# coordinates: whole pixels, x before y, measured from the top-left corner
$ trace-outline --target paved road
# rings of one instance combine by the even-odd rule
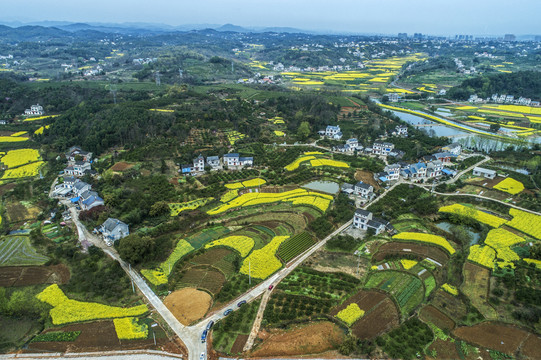
[[[471,171],[476,167],[492,159],[489,156],[481,154],[474,154],[471,156],[484,156],[484,159],[464,170],[455,175],[452,179],[446,181],[445,183],[446,183],[450,184],[455,182],[463,175]]]
[[[0,360],[11,360],[15,359],[22,360],[31,360],[46,359],[51,360],[70,359],[79,360],[92,359],[123,360],[162,360],[183,359],[182,355],[169,353],[161,351],[147,350],[128,350],[124,351],[93,352],[79,353],[39,353],[17,354],[8,354],[0,355]]]

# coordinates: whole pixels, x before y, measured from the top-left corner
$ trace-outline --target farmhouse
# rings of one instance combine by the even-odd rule
[[[75,161],[75,162],[64,169],[64,173],[67,175],[72,176],[81,176],[85,175],[85,172],[87,172],[91,170],[91,163],[86,161]]]
[[[356,209],[353,220],[353,227],[364,230],[373,230],[376,236],[385,231],[392,231],[393,229],[392,225],[388,222],[382,219],[374,217],[372,213],[366,210],[360,209]]]
[[[494,179],[496,175],[496,171],[479,167],[475,167],[473,170],[473,175],[475,176],[479,176],[490,179]]]
[[[74,146],[70,148],[66,154],[66,158],[68,159],[68,163],[69,165],[73,165],[77,160],[81,160],[87,162],[91,162],[92,160],[93,153],[82,150],[80,147]]]
[[[79,200],[79,204],[83,211],[84,210],[88,210],[92,208],[97,206],[104,205],[104,200],[98,196],[98,193],[94,191],[87,190],[80,195]]]
[[[367,198],[371,196],[373,193],[373,186],[370,185],[361,181],[359,181],[354,187],[354,194],[363,197]]]
[[[456,158],[458,156],[450,152],[440,152],[433,154],[433,155],[435,159],[440,161],[443,163],[450,163],[452,159]]]
[[[211,168],[213,170],[218,170],[222,168],[220,160],[218,156],[207,156],[207,160],[206,158],[207,163]]]
[[[453,143],[446,146],[442,147],[442,149],[444,152],[448,152],[457,156],[461,154],[461,152],[462,146],[458,143]]]
[[[373,154],[378,155],[387,156],[394,148],[394,144],[386,142],[375,141],[372,147],[373,151],[372,149]]]
[[[25,111],[25,115],[43,115],[44,113],[43,107],[38,104],[34,105],[31,105],[30,109],[26,109]]]
[[[73,186],[73,192],[77,197],[79,196],[86,191],[88,191],[91,189],[91,185],[87,183],[82,181],[77,181]]]
[[[402,136],[407,137],[408,135],[408,130],[407,126],[403,125],[397,125],[396,128],[395,132],[397,136]]]
[[[334,126],[330,125],[329,124],[326,128],[324,135],[328,137],[336,140],[340,140],[342,137],[342,133],[339,125]]]
[[[108,218],[98,229],[106,240],[113,241],[118,240],[129,235],[129,229],[128,225],[117,219],[112,218]]]
[[[230,153],[223,156],[223,164],[229,167],[233,167],[252,166],[253,164],[253,157],[240,157],[238,153]]]
[[[205,164],[204,157],[200,154],[198,157],[193,160],[193,170],[196,172],[204,172],[204,166]]]
[[[384,171],[385,172],[379,173],[374,177],[378,176],[376,180],[387,181],[392,181],[399,180],[401,167],[400,164],[394,163],[396,164],[392,164],[385,166]],[[384,176],[385,180],[381,179]]]

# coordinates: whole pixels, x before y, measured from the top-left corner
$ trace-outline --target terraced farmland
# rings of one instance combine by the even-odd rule
[[[35,249],[31,245],[27,236],[9,236],[0,241],[0,266],[15,265],[42,265],[49,259],[45,256],[37,253]]]

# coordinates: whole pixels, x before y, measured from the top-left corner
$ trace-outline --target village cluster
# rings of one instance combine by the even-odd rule
[[[87,175],[95,176],[97,172],[91,168],[93,153],[85,151],[75,146],[70,148],[65,155],[68,162],[68,165],[63,172],[63,182],[55,186],[53,192],[53,196],[69,199],[71,206],[76,206],[76,210],[81,211],[87,211],[98,206],[104,206],[104,201],[97,192],[92,190],[92,186],[78,178]],[[106,244],[110,246],[117,240],[129,235],[129,226],[118,219],[110,218],[94,231],[101,233]],[[71,219],[70,211],[66,210],[62,215],[65,221]]]

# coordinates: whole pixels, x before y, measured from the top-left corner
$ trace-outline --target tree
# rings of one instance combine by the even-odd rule
[[[500,127],[500,125],[495,123],[492,123],[490,126],[490,130],[495,133],[499,131]]]
[[[163,215],[170,212],[169,204],[165,201],[158,201],[152,205],[150,209],[149,214],[151,217]]]
[[[309,123],[307,121],[303,121],[300,125],[297,132],[297,136],[299,137],[299,140],[303,141],[307,139],[311,132]]]
[[[137,234],[133,234],[121,239],[119,242],[118,249],[120,256],[125,260],[130,263],[136,264],[142,262],[146,255],[150,254],[152,251],[154,243],[150,237],[146,236],[141,236]]]

